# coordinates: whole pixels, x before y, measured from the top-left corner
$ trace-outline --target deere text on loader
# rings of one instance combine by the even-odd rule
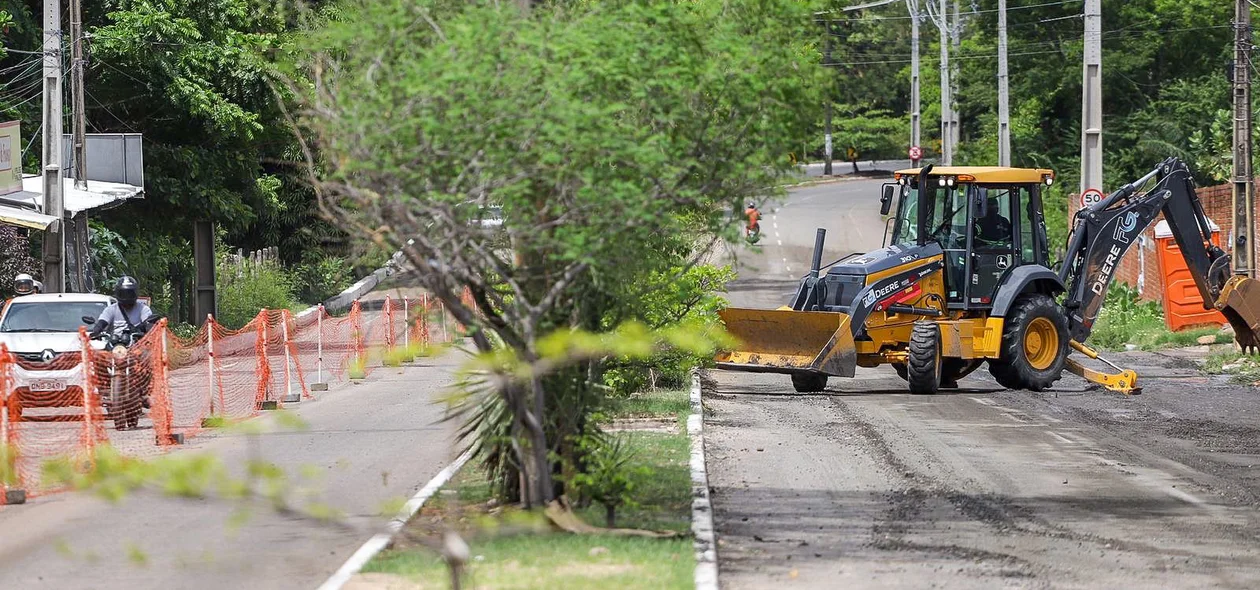
[[[810,272],[802,281],[789,306],[774,310],[730,308],[720,314],[728,330],[741,344],[737,349],[720,353],[715,360],[722,369],[789,374],[797,392],[821,392],[830,376],[853,377],[857,366],[872,367],[887,363],[908,381],[910,392],[928,394],[949,387],[987,361],[989,370],[1002,387],[1043,391],[1060,378],[1064,368],[1116,392],[1138,392],[1137,375],[1099,358],[1117,371],[1112,374],[1089,369],[1068,356],[1072,349],[1097,360],[1098,354],[1085,345],[1122,256],[1162,212],[1207,307],[1220,310],[1230,322],[1240,346],[1255,353],[1260,345],[1260,281],[1230,273],[1230,256],[1210,242],[1210,228],[1185,163],[1171,157],[1141,179],[1123,187],[1076,215],[1061,270],[1051,271],[1041,197],[1055,177],[1051,170],[998,167],[931,167],[899,171],[881,192],[882,215],[896,209],[882,249],[843,258],[823,269],[821,265],[826,230],[818,229]]]

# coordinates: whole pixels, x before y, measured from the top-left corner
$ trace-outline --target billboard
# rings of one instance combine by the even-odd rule
[[[20,139],[20,126],[19,121],[0,122],[0,195],[21,191],[23,186],[21,169],[22,147]]]

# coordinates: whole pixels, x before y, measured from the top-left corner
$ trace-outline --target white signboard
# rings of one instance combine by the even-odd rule
[[[20,124],[18,120],[0,123],[0,194],[8,194],[22,190],[21,157]]]

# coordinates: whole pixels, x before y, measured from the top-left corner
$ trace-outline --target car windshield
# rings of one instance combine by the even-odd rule
[[[64,302],[15,302],[10,303],[3,320],[0,324],[0,332],[75,332],[85,324],[82,318],[86,316],[97,318],[106,307],[107,303],[99,301]]]

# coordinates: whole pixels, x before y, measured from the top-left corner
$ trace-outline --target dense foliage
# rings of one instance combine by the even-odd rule
[[[283,3],[260,3],[247,0],[114,0],[83,3],[86,38],[86,114],[88,131],[144,134],[145,200],[102,213],[93,225],[93,245],[105,249],[95,260],[99,287],[108,290],[113,278],[124,272],[138,277],[161,312],[191,321],[192,222],[212,218],[230,246],[250,250],[277,245],[286,264],[318,264],[322,257],[351,255],[344,236],[318,217],[310,190],[297,176],[295,142],[267,79],[269,56],[283,50],[298,24],[284,13]],[[0,117],[22,120],[24,170],[38,171],[41,87],[39,57],[28,52],[40,50],[42,2],[5,2],[13,23],[4,29],[3,45],[11,50],[0,63],[5,83],[0,89]],[[313,297],[328,291],[315,289],[301,293]]]
[[[1103,2],[1104,171],[1107,190],[1134,179],[1167,156],[1176,155],[1191,163],[1201,184],[1221,182],[1229,172],[1230,94],[1227,73],[1232,56],[1234,3],[1217,0],[1109,0]],[[1049,216],[1058,210],[1066,214],[1066,193],[1078,190],[1083,39],[1082,0],[1063,0],[1052,2],[1008,2],[1009,58],[1013,165],[1053,168],[1061,179],[1052,190]],[[832,25],[835,44],[831,59],[838,116],[866,117],[866,127],[886,124],[890,113],[897,116],[888,141],[863,141],[870,156],[903,158],[909,143],[908,113],[910,106],[910,23],[904,3],[899,3],[858,12],[838,13]],[[997,0],[964,1],[960,47],[951,60],[959,68],[957,100],[961,123],[961,142],[954,163],[983,165],[996,163],[997,59]],[[927,16],[920,26],[923,147],[930,153],[939,146],[939,31]],[[843,121],[837,128],[837,158],[844,158]],[[821,112],[815,134],[821,139]],[[850,2],[834,2],[835,9]]]

